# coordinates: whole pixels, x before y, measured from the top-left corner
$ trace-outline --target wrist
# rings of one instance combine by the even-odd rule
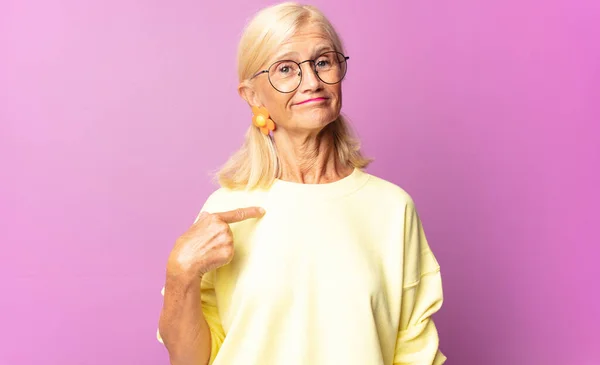
[[[191,266],[181,262],[178,260],[173,258],[169,258],[167,265],[166,272],[167,280],[178,283],[183,284],[192,284],[196,282],[196,281],[200,282],[203,276],[191,267]]]
[[[202,277],[195,275],[190,275],[183,273],[176,273],[168,271],[165,283],[165,293],[169,293],[171,296],[180,297],[185,297],[191,294],[195,295],[200,293]]]

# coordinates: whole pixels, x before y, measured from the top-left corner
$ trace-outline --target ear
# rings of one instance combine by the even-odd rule
[[[261,104],[257,93],[252,84],[246,81],[243,82],[238,85],[238,92],[241,97],[251,106],[260,106]]]

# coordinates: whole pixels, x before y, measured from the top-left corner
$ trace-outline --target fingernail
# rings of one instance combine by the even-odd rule
[[[259,212],[264,215],[266,211],[264,210],[266,209],[260,208],[259,207]]]

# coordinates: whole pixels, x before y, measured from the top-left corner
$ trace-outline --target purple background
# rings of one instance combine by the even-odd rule
[[[403,186],[415,199],[432,246],[442,266],[446,301],[436,318],[449,364],[472,365],[598,365],[600,250],[598,207],[599,199],[600,42],[599,1],[414,1],[322,1],[314,1],[330,18],[346,41],[350,70],[344,85],[344,112],[351,118],[367,154],[377,159],[367,171]],[[206,175],[239,146],[252,114],[236,94],[235,51],[242,27],[254,11],[272,1],[42,1],[4,0],[0,6],[0,184],[1,228],[0,365],[48,364],[168,364],[167,353],[155,339],[166,258],[175,239],[188,227],[213,187]]]

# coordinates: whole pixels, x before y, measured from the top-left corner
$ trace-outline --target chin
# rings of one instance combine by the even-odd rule
[[[304,121],[300,122],[297,124],[300,129],[310,130],[314,130],[319,131],[323,129],[328,125],[333,122],[336,118],[320,118],[318,119],[311,119]]]
[[[334,121],[339,116],[339,112],[335,112],[334,110],[328,109],[314,109],[311,113],[307,113],[302,119],[304,123],[298,123],[301,124],[313,124],[317,125],[324,126]]]

